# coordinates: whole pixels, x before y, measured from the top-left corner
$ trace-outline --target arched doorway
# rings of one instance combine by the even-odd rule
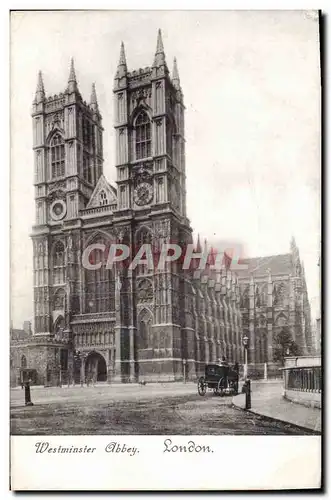
[[[97,352],[93,351],[87,357],[85,363],[85,374],[86,380],[97,382],[107,382],[107,367],[106,362],[103,356]]]

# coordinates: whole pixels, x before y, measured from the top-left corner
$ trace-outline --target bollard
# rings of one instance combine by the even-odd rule
[[[246,387],[245,388],[245,409],[247,410],[251,409],[251,380],[249,379],[248,378],[245,382]]]
[[[264,363],[264,379],[267,380],[268,378],[268,370],[267,363]]]
[[[32,404],[31,399],[30,382],[28,380],[25,384],[25,405],[28,406],[33,406],[33,402]]]

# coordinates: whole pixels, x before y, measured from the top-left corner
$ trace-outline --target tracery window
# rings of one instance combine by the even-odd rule
[[[151,155],[151,124],[148,116],[145,111],[141,111],[138,116],[135,123],[135,145],[136,159],[140,159],[152,156]]]
[[[50,144],[51,166],[52,178],[64,177],[65,173],[65,150],[64,141],[62,137],[58,132],[53,137]]]
[[[285,298],[286,292],[285,288],[284,283],[280,283],[279,285],[275,285],[274,287],[273,294],[273,305],[284,305]]]
[[[104,244],[107,250],[95,249],[90,255],[90,262],[95,265],[101,263],[100,269],[86,270],[85,273],[85,309],[87,313],[93,313],[115,311],[115,281],[112,269],[107,269],[106,267],[109,244],[104,238],[99,238],[92,243]]]
[[[108,200],[106,192],[103,189],[100,193],[99,197],[99,201],[101,206],[106,205],[108,205]]]
[[[240,305],[241,308],[249,308],[249,287],[247,286],[242,292],[241,294]]]
[[[153,289],[151,281],[147,280],[148,279],[144,279],[139,282],[138,287],[138,300],[141,302],[152,302],[153,300]]]
[[[144,349],[148,348],[151,332],[151,328],[152,318],[150,314],[147,310],[144,310],[140,315],[138,325],[138,345],[140,349]]]
[[[65,281],[65,252],[63,243],[60,241],[58,241],[55,246],[53,252],[53,276],[54,284],[58,284],[66,282]]]
[[[142,246],[143,245],[148,244],[150,245],[150,249],[152,253],[152,258],[153,256],[153,251],[155,250],[152,246],[152,236],[150,232],[147,228],[144,227],[137,232],[136,237],[136,247],[137,253]],[[149,262],[148,257],[145,252],[145,254],[141,256],[141,259],[145,261],[145,263],[143,264],[138,264],[136,268],[136,270],[137,274],[142,275],[149,274],[151,271],[148,264]]]
[[[65,290],[61,289],[57,291],[54,297],[54,308],[55,310],[64,309],[64,291]]]
[[[56,321],[55,325],[54,326],[54,332],[57,339],[61,339],[63,337],[63,333],[65,326],[64,319],[61,315]]]

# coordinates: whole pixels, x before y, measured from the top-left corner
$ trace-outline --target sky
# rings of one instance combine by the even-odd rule
[[[313,318],[319,313],[319,277],[321,189],[320,185],[321,143],[319,39],[317,14],[311,11],[94,11],[50,12],[25,11],[12,13],[11,24],[11,319],[14,326],[19,327],[33,316],[32,247],[30,236],[35,216],[34,202],[31,104],[35,93],[38,70],[43,71],[46,96],[65,91],[69,74],[70,58],[74,57],[79,88],[85,100],[89,101],[92,83],[95,82],[104,128],[104,172],[109,181],[115,181],[115,144],[113,126],[113,81],[119,57],[120,43],[124,42],[129,70],[152,65],[156,46],[157,30],[161,27],[167,63],[171,71],[174,55],[177,59],[186,110],[185,120],[186,140],[187,210],[195,234],[211,241],[215,239],[242,244],[247,257],[272,255],[289,252],[291,236],[295,237],[304,265]]]

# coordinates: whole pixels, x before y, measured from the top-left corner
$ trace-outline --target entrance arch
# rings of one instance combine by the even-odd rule
[[[85,374],[86,380],[97,382],[107,382],[107,367],[106,362],[103,356],[99,353],[95,351],[91,351],[88,355],[85,362]]]

